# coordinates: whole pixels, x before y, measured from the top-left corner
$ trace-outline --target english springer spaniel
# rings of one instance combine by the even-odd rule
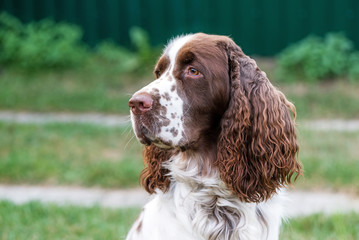
[[[179,37],[172,40],[165,49],[155,68],[156,80],[134,94],[129,102],[133,127],[136,135],[140,142],[145,145],[144,156],[145,168],[140,176],[142,185],[152,195],[152,200],[146,205],[127,236],[127,240],[191,240],[195,239],[212,240],[241,240],[278,239],[283,210],[283,188],[288,185],[301,174],[301,166],[297,159],[298,146],[296,138],[295,125],[290,112],[295,119],[295,108],[280,91],[273,87],[264,72],[259,69],[255,61],[244,54],[241,49],[228,37],[199,33]]]

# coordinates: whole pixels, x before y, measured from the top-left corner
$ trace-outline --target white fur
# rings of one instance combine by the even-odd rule
[[[240,240],[277,240],[281,221],[282,211],[283,194],[276,195],[268,201],[259,203],[246,203],[239,201],[237,197],[231,193],[225,185],[220,179],[217,172],[213,170],[208,175],[202,176],[199,173],[200,169],[196,163],[201,161],[200,156],[194,156],[189,159],[184,159],[183,155],[181,153],[171,158],[165,167],[169,169],[172,182],[169,191],[165,193],[158,191],[153,198],[144,208],[139,218],[130,231],[127,240],[170,240]],[[220,217],[215,217],[214,213],[221,213]],[[259,216],[257,208],[259,207],[262,217]],[[140,223],[141,227],[137,228]],[[264,223],[261,219],[265,219]]]
[[[171,72],[172,72],[174,65],[175,61],[176,63],[176,58],[179,51],[186,43],[190,41],[193,36],[192,34],[188,34],[190,35],[186,35],[175,38],[172,40],[170,42],[166,48],[165,47],[164,53],[167,53],[170,59],[171,65],[171,69],[170,67]]]
[[[145,92],[148,93],[152,93],[155,89],[159,90],[160,98],[159,103],[167,109],[166,113],[162,116],[170,120],[170,124],[166,126],[161,126],[159,133],[155,135],[159,139],[165,141],[171,140],[173,145],[178,145],[180,141],[186,138],[183,123],[183,101],[178,94],[177,90],[176,81],[173,75],[173,70],[175,65],[178,52],[183,46],[185,44],[190,40],[193,35],[187,35],[173,39],[170,43],[169,43],[164,52],[167,54],[170,60],[170,65],[167,69],[166,72],[162,73],[161,77],[138,91],[134,95]],[[178,131],[175,137],[171,131],[172,130]],[[171,92],[172,86],[175,86],[175,90]],[[171,100],[166,99],[167,93]],[[156,124],[161,125],[161,121]]]

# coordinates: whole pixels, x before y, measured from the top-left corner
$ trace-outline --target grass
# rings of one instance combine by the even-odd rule
[[[128,100],[132,94],[142,86],[153,80],[152,74],[148,71],[139,75],[127,75],[121,74],[112,66],[98,66],[90,65],[80,69],[58,72],[43,72],[27,73],[11,69],[3,70],[0,74],[0,109],[23,111],[35,111],[44,112],[53,111],[86,112],[91,111],[109,113],[128,114]],[[316,85],[312,84],[296,83],[289,84],[275,81],[273,60],[265,61],[259,59],[258,63],[268,74],[274,85],[278,86],[296,106],[299,119],[332,118],[359,118],[359,84],[350,84],[344,81],[328,82]]]
[[[337,190],[344,190],[356,193],[359,193],[359,151],[358,147],[359,137],[359,131],[353,132],[340,132],[334,131],[330,132],[318,131],[312,131],[303,129],[299,131],[299,141],[301,147],[299,157],[303,164],[305,169],[304,176],[298,183],[299,186],[305,188],[329,188]]]
[[[351,213],[347,214],[336,214],[328,216],[322,214],[318,214],[310,216],[290,220],[288,223],[284,224],[280,239],[293,240],[316,240],[320,239],[331,240],[354,240],[359,239],[359,215],[355,213]]]
[[[131,187],[138,186],[138,175],[143,167],[141,149],[139,145],[135,140],[131,131],[130,127],[122,128],[110,128],[87,125],[71,124],[27,125],[19,125],[8,123],[0,123],[0,183],[53,184],[63,184],[108,187]]]
[[[82,207],[67,206],[43,205],[38,202],[32,202],[19,206],[3,200],[0,204],[0,239],[5,240],[26,240],[30,239],[35,240],[43,240],[47,239],[56,240],[64,239],[73,240],[87,240],[104,239],[108,240],[115,239],[124,239],[131,225],[134,221],[139,212],[139,209],[104,209],[97,207],[86,208]]]
[[[84,208],[86,207],[63,206],[59,206],[44,204],[33,202],[21,205],[16,205],[6,201],[0,201],[0,238],[4,240],[14,240],[31,239],[35,240],[48,239],[69,239],[73,240],[104,239],[125,239],[125,236],[140,210],[138,209],[107,209],[96,207]],[[339,214],[328,216],[320,214],[295,219],[291,219],[288,223],[284,224],[280,239],[297,240],[315,240],[319,239],[334,240],[340,239],[351,240],[359,239],[359,214],[350,213],[348,214]]]
[[[82,70],[72,70],[60,72],[48,72],[26,73],[13,70],[3,70],[0,75],[0,109],[23,111],[33,111],[44,112],[55,111],[86,112],[91,111],[108,113],[129,114],[128,100],[134,91],[139,87],[139,83],[144,81],[140,76],[130,76],[108,72],[103,70],[98,72],[86,68]]]
[[[138,177],[143,166],[142,161],[141,146],[134,137],[130,127],[114,128],[77,124],[66,124],[26,125],[7,123],[0,123],[0,182],[12,184],[20,183],[65,185],[64,184],[112,188],[131,187],[138,186]],[[299,127],[300,152],[299,157],[303,164],[305,171],[304,176],[298,180],[296,187],[309,189],[328,188],[359,193],[359,151],[357,145],[359,141],[359,132],[336,132],[311,131]]]
[[[344,118],[346,119],[359,118],[359,84],[350,84],[338,81],[338,82],[315,84],[303,84],[299,83],[287,84],[280,84],[280,89],[286,94],[287,98],[295,104],[297,111],[298,119],[313,119]]]

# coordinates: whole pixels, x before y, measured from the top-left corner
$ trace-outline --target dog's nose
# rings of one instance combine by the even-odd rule
[[[145,93],[138,93],[140,94],[136,94],[130,99],[128,104],[133,114],[139,115],[143,114],[151,109],[152,109],[153,100],[151,96],[149,94]]]

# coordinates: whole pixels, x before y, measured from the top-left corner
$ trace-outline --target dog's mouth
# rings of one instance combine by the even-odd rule
[[[164,149],[170,149],[175,147],[170,144],[170,143],[163,140],[157,137],[156,136],[155,134],[144,125],[141,125],[136,128],[136,136],[140,142],[140,143],[145,145],[148,146],[152,144],[153,144],[158,147]]]
[[[143,144],[147,146],[151,144],[152,140],[154,139],[153,135],[145,126],[141,125],[138,130],[137,132],[136,130],[136,135],[141,144]]]
[[[147,146],[153,145],[159,148],[167,150],[170,149],[177,149],[181,151],[185,151],[189,148],[189,144],[182,141],[176,142],[171,138],[169,133],[164,133],[165,130],[161,129],[161,124],[167,123],[167,119],[164,117],[156,115],[157,116],[146,114],[138,116],[132,114],[131,116],[132,124],[135,134],[140,143]],[[174,127],[172,131],[177,131]],[[170,132],[167,129],[166,132]]]

